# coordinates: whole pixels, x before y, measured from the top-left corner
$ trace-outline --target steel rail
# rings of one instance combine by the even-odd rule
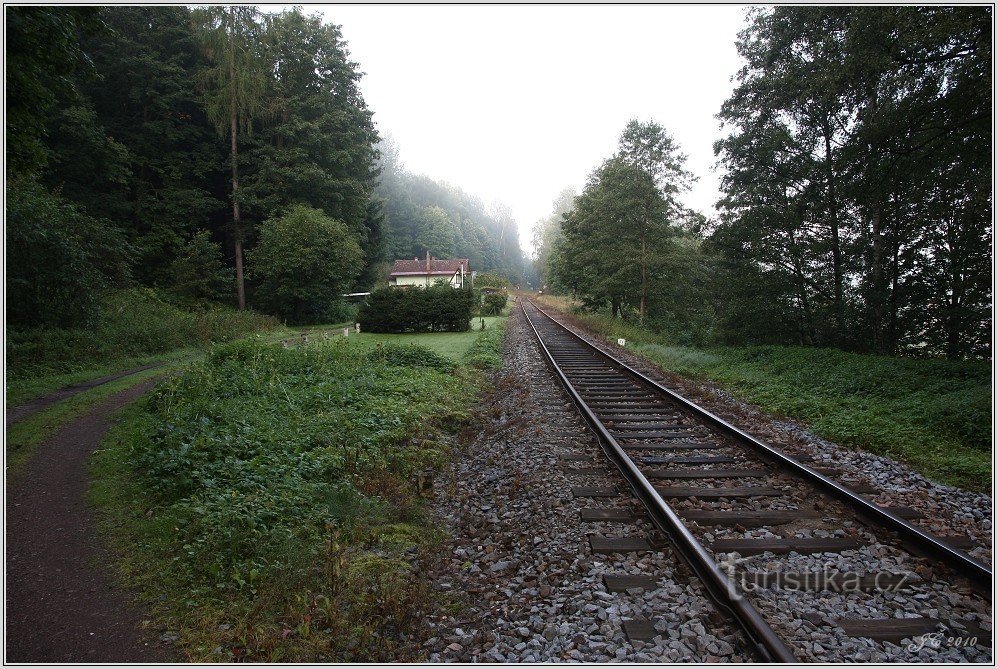
[[[993,574],[988,566],[870,501],[804,464],[761,441],[657,382],[591,343],[561,323],[545,311],[531,302],[532,306],[575,339],[626,371],[629,375],[662,394],[689,410],[716,428],[755,450],[784,468],[808,481],[824,492],[851,507],[860,515],[898,534],[899,538],[913,548],[925,552],[975,584],[987,593],[991,592]]]
[[[611,461],[617,466],[634,493],[646,508],[652,521],[667,537],[704,584],[713,601],[721,608],[728,611],[739,624],[755,645],[755,650],[766,662],[796,663],[797,659],[790,649],[749,602],[742,596],[703,546],[687,528],[679,517],[663,499],[575,389],[554,358],[521,302],[521,308],[549,364],[589,425],[596,434],[603,450]]]

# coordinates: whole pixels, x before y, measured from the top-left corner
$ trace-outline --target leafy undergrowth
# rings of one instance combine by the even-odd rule
[[[182,376],[165,381],[114,430],[95,459],[92,501],[103,510],[104,525],[115,540],[127,576],[153,603],[155,626],[175,631],[190,661],[402,661],[418,658],[421,623],[435,598],[419,567],[435,553],[442,537],[425,511],[420,494],[424,474],[445,461],[449,436],[465,425],[482,378],[474,369],[415,346],[384,345],[373,350],[354,339],[341,338],[288,349],[258,339],[221,345]],[[497,351],[500,340],[494,337],[481,348]]]
[[[102,371],[118,361],[124,361],[125,367],[137,358],[185,348],[232,340],[252,332],[275,329],[280,325],[276,319],[249,311],[238,311],[216,304],[180,306],[169,301],[165,296],[152,289],[132,289],[109,292],[103,297],[97,318],[87,327],[68,329],[42,327],[23,330],[8,330],[6,337],[7,349],[8,384],[29,384],[34,377],[68,375],[79,372],[100,376]]]
[[[832,349],[774,346],[696,348],[664,344],[668,337],[599,315],[578,314],[574,317],[594,332],[609,339],[626,338],[630,347],[668,371],[692,378],[710,380],[765,411],[790,417],[807,425],[820,436],[843,445],[858,447],[904,461],[932,479],[973,490],[990,491],[992,476],[991,451],[991,371],[989,362],[917,359],[855,354]],[[543,302],[564,310],[568,303],[548,298]]]

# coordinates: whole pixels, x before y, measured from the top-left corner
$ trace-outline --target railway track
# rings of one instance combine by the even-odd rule
[[[714,603],[743,629],[761,660],[795,662],[800,644],[791,612],[807,597],[810,622],[833,628],[836,634],[897,643],[927,634],[990,648],[990,629],[981,628],[976,612],[986,611],[990,622],[991,570],[960,548],[970,546],[965,537],[936,537],[918,527],[919,514],[912,509],[876,505],[876,487],[836,480],[834,472],[811,467],[772,448],[666,388],[580,337],[535,305],[522,299],[520,305],[545,357],[597,439],[607,459],[622,476],[624,485],[574,487],[574,496],[592,499],[592,506],[581,513],[582,522],[620,523],[624,534],[589,537],[592,551],[609,553],[648,549],[647,539],[625,535],[631,516],[599,501],[631,494],[639,499],[651,520],[702,582]],[[942,593],[947,597],[946,615],[915,615],[903,606],[908,600],[918,603]],[[646,585],[632,575],[606,574],[607,589]],[[655,621],[632,621],[629,638],[652,639]],[[578,475],[599,474],[598,461],[570,463]],[[814,602],[831,601],[815,620]],[[871,564],[868,555],[881,556]]]

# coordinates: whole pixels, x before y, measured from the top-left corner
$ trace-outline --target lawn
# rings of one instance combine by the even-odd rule
[[[486,331],[501,329],[501,325],[505,320],[505,316],[493,316],[491,317],[475,317],[472,321],[472,331],[454,333],[450,332],[410,334],[355,333],[351,330],[349,339],[356,341],[359,345],[372,348],[380,344],[418,344],[455,361],[460,361],[467,355],[482,332],[479,325],[484,321]]]

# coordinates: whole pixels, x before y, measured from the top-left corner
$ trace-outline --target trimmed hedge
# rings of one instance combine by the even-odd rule
[[[447,285],[437,285],[432,287],[403,289],[395,288],[384,288],[373,292],[359,310],[358,319],[364,331],[379,333],[395,333],[437,331],[461,332],[469,330],[474,300],[470,289],[455,289]]]

